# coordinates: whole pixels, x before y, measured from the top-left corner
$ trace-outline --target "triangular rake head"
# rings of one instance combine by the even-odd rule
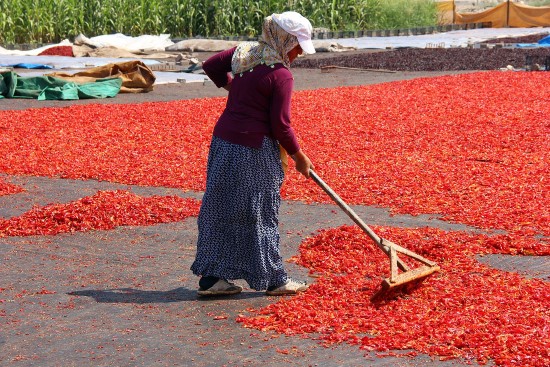
[[[421,266],[417,268],[403,272],[395,277],[393,281],[388,278],[384,279],[379,290],[370,298],[371,302],[376,303],[386,299],[390,299],[403,294],[407,294],[418,288],[425,279],[434,273],[440,270],[440,266],[434,265],[436,266]]]

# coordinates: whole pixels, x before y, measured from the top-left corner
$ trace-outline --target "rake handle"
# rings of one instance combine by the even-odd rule
[[[337,204],[375,243],[386,255],[397,260],[397,265],[401,270],[406,271],[408,268],[399,258],[391,256],[391,247],[384,245],[382,240],[355,212],[341,199],[339,195],[330,188],[314,171],[310,169],[309,174],[313,181],[317,183]]]

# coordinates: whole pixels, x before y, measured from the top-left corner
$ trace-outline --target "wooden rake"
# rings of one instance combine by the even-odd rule
[[[370,228],[361,219],[313,170],[309,171],[310,176],[338,205],[375,243],[390,259],[390,276],[382,281],[381,287],[371,298],[371,302],[377,302],[395,295],[404,293],[408,293],[419,286],[426,278],[435,272],[439,271],[440,267],[434,262],[427,259],[407,249],[380,237]],[[399,258],[398,253],[408,256],[425,265],[412,269]]]

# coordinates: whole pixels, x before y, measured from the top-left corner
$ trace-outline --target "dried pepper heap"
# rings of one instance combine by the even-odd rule
[[[321,177],[350,204],[378,205],[391,208],[394,213],[437,213],[447,220],[487,228],[503,229],[520,234],[550,234],[550,192],[547,181],[550,162],[550,129],[548,122],[550,107],[545,98],[550,92],[549,73],[504,72],[485,72],[388,83],[378,85],[295,92],[293,99],[293,125],[302,139],[302,146],[312,159]],[[224,98],[132,105],[91,105],[17,111],[0,111],[0,172],[84,179],[88,178],[132,184],[175,187],[192,190],[204,190],[207,151],[212,128],[224,105]],[[286,199],[322,202],[330,201],[322,191],[291,170],[282,191]]]
[[[549,283],[491,269],[474,260],[475,253],[549,254],[550,218],[550,191],[547,179],[550,162],[550,106],[545,96],[550,95],[549,73],[511,73],[489,72],[390,83],[381,85],[295,92],[293,104],[293,124],[321,176],[349,203],[390,207],[394,213],[439,213],[444,219],[488,229],[506,229],[507,235],[491,236],[443,232],[432,229],[375,228],[381,235],[439,263],[443,272],[430,278],[412,297],[394,300],[376,309],[368,300],[388,268],[387,258],[357,229],[345,227],[324,232],[303,244],[298,262],[320,275],[317,282],[304,294],[253,312],[259,316],[239,318],[247,326],[293,334],[318,333],[326,343],[346,341],[370,350],[410,349],[444,358],[464,357],[484,362],[490,359],[504,366],[549,366]],[[213,125],[224,107],[224,98],[131,105],[93,105],[0,112],[0,172],[85,179],[96,179],[142,185],[180,187],[191,190],[204,190],[207,151]],[[126,192],[102,193],[67,204],[38,208],[16,218],[0,221],[0,236],[46,234],[91,229],[109,229],[117,225],[158,223],[197,214],[198,204],[178,198],[140,198]],[[282,192],[286,199],[322,202],[330,201],[321,190],[291,170]]]
[[[11,184],[6,182],[0,177],[0,196],[8,195],[18,193],[24,191],[24,189],[16,185]]]
[[[331,89],[323,99],[318,91],[302,93],[296,104],[296,110],[307,119],[306,127],[300,122],[297,126],[307,145],[305,149],[315,154],[313,160],[321,177],[348,203],[390,207],[393,213],[412,214],[438,214],[446,220],[489,229],[503,229],[513,233],[550,235],[550,185],[548,181],[550,162],[550,105],[541,96],[550,94],[550,75],[543,73],[505,73],[489,72],[398,82],[365,87]],[[298,187],[299,177],[292,175],[285,186],[287,198],[329,202],[323,192],[309,187],[309,192]]]
[[[151,225],[182,220],[190,216],[197,216],[200,202],[194,199],[186,199],[175,196],[161,196],[142,197],[126,191],[100,191],[93,196],[85,197],[73,202],[65,204],[52,204],[45,207],[37,207],[18,217],[7,219],[0,219],[0,237],[15,236],[46,235],[54,235],[60,233],[91,230],[106,230],[125,225]]]
[[[402,229],[386,227],[375,227],[375,231],[391,241],[405,245],[412,250],[436,261],[441,265],[442,271],[431,277],[409,297],[390,300],[377,307],[368,300],[389,270],[388,259],[358,227],[343,227],[324,231],[302,243],[297,261],[319,277],[304,295],[284,299],[261,310],[250,310],[251,316],[241,316],[238,320],[248,327],[288,334],[314,335],[328,345],[343,342],[359,345],[362,349],[380,352],[405,349],[416,351],[408,354],[425,353],[442,359],[463,358],[485,363],[490,359],[500,366],[548,366],[550,362],[550,284],[540,279],[526,279],[517,274],[495,270],[475,260],[474,254],[505,253],[491,245],[502,237],[454,232],[450,233],[435,229]],[[525,246],[537,247],[535,240],[527,240]],[[547,246],[541,255],[550,255],[550,250]]]

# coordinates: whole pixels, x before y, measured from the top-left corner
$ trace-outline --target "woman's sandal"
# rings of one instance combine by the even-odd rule
[[[214,285],[206,289],[200,288],[198,290],[198,295],[203,296],[231,295],[236,294],[242,292],[243,288],[233,283],[227,281],[223,279],[219,279]]]
[[[297,281],[289,278],[286,283],[280,286],[276,287],[271,287],[267,289],[266,294],[270,296],[289,295],[293,295],[305,291],[310,286],[305,282]]]

